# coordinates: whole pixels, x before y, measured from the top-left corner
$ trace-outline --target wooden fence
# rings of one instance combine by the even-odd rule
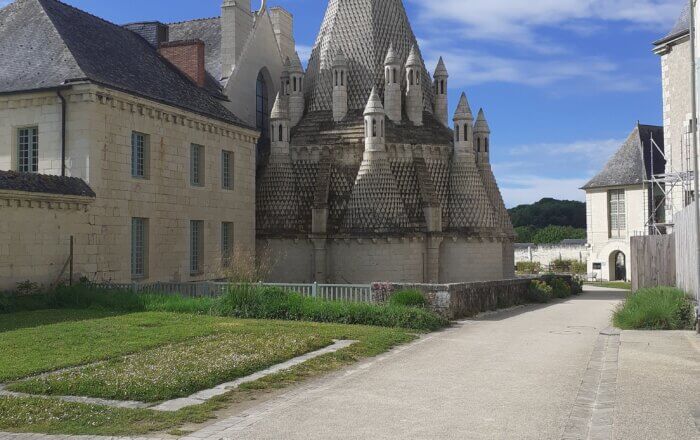
[[[676,267],[675,238],[671,235],[654,235],[652,236],[631,237],[631,251],[630,262],[632,285],[632,290],[635,291],[641,288],[663,286],[676,286]]]
[[[678,213],[674,214],[674,230],[676,253],[676,277],[677,287],[689,293],[696,294],[698,291],[698,270],[697,247],[697,233],[695,215],[695,205],[693,204]]]

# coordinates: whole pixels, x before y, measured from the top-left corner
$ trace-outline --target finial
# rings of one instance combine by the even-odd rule
[[[472,111],[468,102],[467,95],[463,92],[460,98],[460,100],[454,115],[454,121],[461,120],[466,120],[473,121],[473,116]]]

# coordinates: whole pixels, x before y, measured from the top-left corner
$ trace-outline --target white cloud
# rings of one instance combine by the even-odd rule
[[[580,189],[587,181],[586,179],[566,178],[550,178],[532,174],[515,174],[503,172],[503,168],[509,168],[505,165],[494,164],[494,169],[506,206],[509,208],[522,204],[529,204],[540,200],[545,197],[550,197],[565,200],[585,200],[585,193]]]
[[[296,49],[301,61],[305,65],[307,64],[312,52],[313,47],[308,45],[296,45]]]
[[[565,156],[566,160],[573,160],[576,162],[584,161],[589,167],[598,168],[602,167],[619,148],[626,139],[622,139],[608,138],[610,139],[588,140],[583,140],[566,143],[546,143],[522,145],[510,148],[509,153],[516,156],[529,156],[536,155],[539,157],[547,156],[555,158]]]

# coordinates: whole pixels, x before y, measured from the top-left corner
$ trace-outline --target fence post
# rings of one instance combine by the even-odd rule
[[[312,296],[313,298],[317,298],[318,292],[318,283],[316,282],[314,282],[312,286]]]

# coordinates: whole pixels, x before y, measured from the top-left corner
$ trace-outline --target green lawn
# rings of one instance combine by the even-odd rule
[[[25,321],[33,325],[2,333],[0,340],[0,376],[6,381],[71,366],[84,366],[14,385],[32,391],[150,400],[186,395],[329,344],[334,339],[352,339],[360,342],[345,349],[319,357],[286,371],[246,385],[220,398],[173,413],[164,413],[148,410],[119,409],[92,405],[62,402],[53,398],[20,398],[0,397],[0,431],[106,435],[134,435],[177,428],[185,423],[202,422],[212,417],[214,411],[231,401],[255,397],[257,391],[285,386],[338,368],[366,357],[376,355],[415,338],[417,334],[409,330],[349,325],[278,321],[244,320],[195,315],[152,312],[105,317],[64,311],[64,322],[54,323],[60,319],[44,312],[23,313],[20,319],[12,315],[1,315],[17,322]]]
[[[0,314],[0,332],[3,332],[25,328],[35,327],[43,325],[65,322],[88,320],[98,318],[113,316],[118,313],[100,310],[42,310],[31,312],[20,312],[9,314]]]

